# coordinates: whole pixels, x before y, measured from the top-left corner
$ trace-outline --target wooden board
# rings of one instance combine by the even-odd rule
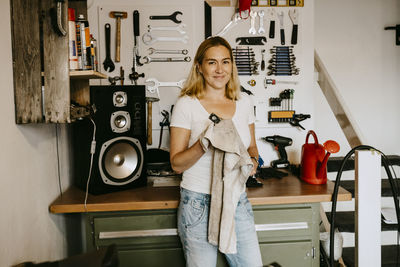
[[[50,212],[55,213],[97,212],[106,211],[148,210],[157,209],[170,209],[177,208],[179,203],[179,187],[153,187],[149,186],[101,195],[93,195],[89,194],[86,207],[84,206],[85,192],[77,188],[72,187],[50,205]],[[272,178],[263,181],[264,186],[259,188],[247,188],[248,198],[253,205],[279,204],[286,204],[305,203],[330,201],[334,185],[330,180],[327,185],[313,185],[303,182],[293,175],[288,176],[280,179]],[[351,194],[342,188],[340,188],[338,196],[338,201],[342,201],[351,200]]]
[[[53,123],[65,123],[70,122],[70,95],[68,48],[68,34],[65,36],[60,35],[54,28],[54,11],[55,13],[57,3],[53,0],[42,0],[41,5],[44,18],[43,29],[44,71],[44,95],[45,121]],[[64,29],[68,30],[67,17],[67,1],[64,2],[62,12],[63,16],[62,23]]]
[[[14,0],[10,1],[11,9],[12,46],[13,54],[14,97],[15,101],[15,117],[16,123],[22,123],[43,122],[41,94],[41,70],[40,47],[39,24],[39,0],[32,0],[28,1],[22,0]]]

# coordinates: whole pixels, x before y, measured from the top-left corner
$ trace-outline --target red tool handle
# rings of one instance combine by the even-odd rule
[[[247,19],[249,17],[250,13],[251,0],[239,0],[239,13],[241,18],[243,19]],[[247,15],[243,17],[242,14],[242,13]]]
[[[309,130],[306,136],[306,144],[308,144],[308,139],[310,135],[312,135],[314,139],[315,145],[316,145],[320,144],[318,143],[318,139],[315,132],[311,130]]]

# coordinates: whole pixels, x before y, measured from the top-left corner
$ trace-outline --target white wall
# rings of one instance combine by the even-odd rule
[[[333,79],[353,117],[361,131],[366,144],[373,146],[387,154],[400,154],[399,134],[400,130],[400,107],[399,103],[400,95],[400,46],[395,46],[395,31],[384,31],[384,27],[400,24],[400,2],[395,0],[380,1],[366,0],[340,1],[318,0],[315,4],[315,47]],[[347,154],[350,148],[320,91],[316,85],[314,95],[316,100],[315,125],[321,139],[335,139],[342,145],[341,155]]]
[[[67,252],[66,238],[64,234],[65,230],[65,218],[60,215],[51,215],[48,210],[50,203],[60,194],[58,179],[58,168],[56,148],[56,126],[43,124],[37,125],[16,125],[14,119],[14,101],[11,42],[10,13],[9,1],[0,1],[0,31],[2,35],[0,42],[0,57],[2,61],[0,68],[0,79],[1,83],[0,98],[0,122],[1,132],[0,145],[1,149],[0,156],[0,252],[0,266],[5,267],[24,261],[38,261],[53,260],[63,258]],[[62,188],[66,189],[69,183],[66,135],[67,131],[63,125],[58,127]]]

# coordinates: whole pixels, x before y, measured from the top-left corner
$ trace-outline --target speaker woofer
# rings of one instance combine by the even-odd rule
[[[139,178],[141,174],[144,163],[144,156],[142,148],[138,139],[129,137],[118,137],[105,142],[102,146],[100,153],[98,162],[101,178],[105,184],[114,185],[125,185]]]

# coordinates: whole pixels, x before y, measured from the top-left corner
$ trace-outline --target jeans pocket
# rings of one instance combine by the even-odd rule
[[[192,199],[185,204],[184,205],[184,210],[183,214],[184,218],[184,225],[186,229],[192,228],[199,224],[202,220],[205,214],[206,207],[204,201],[197,199]]]
[[[245,211],[245,212],[250,218],[254,219],[254,215],[253,211],[252,206],[247,197],[246,195],[245,197],[241,197],[239,203],[240,207],[241,205],[242,207]]]

